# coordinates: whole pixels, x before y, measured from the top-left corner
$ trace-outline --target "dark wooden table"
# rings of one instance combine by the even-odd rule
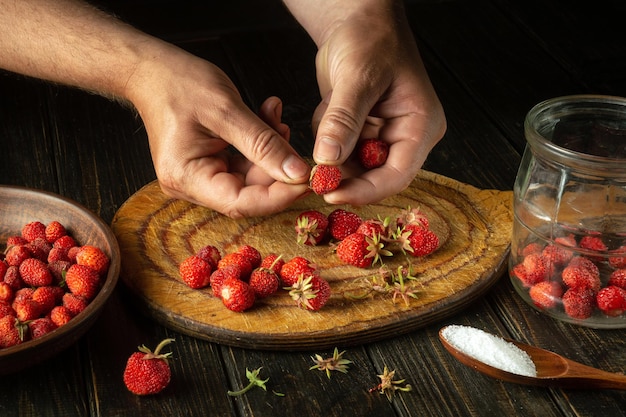
[[[0,380],[0,416],[422,416],[427,415],[626,416],[626,396],[623,392],[549,389],[520,386],[493,380],[459,364],[444,350],[437,338],[438,329],[449,322],[470,325],[544,347],[584,363],[617,373],[626,370],[626,330],[594,330],[557,322],[534,311],[516,296],[507,278],[502,277],[489,293],[459,314],[406,335],[349,349],[346,354],[354,363],[347,374],[336,374],[329,380],[323,372],[308,371],[312,355],[332,352],[276,352],[239,349],[198,340],[172,331],[139,314],[121,285],[94,327],[74,346],[37,366]],[[424,168],[479,187],[511,190],[524,145],[522,122],[529,107],[546,98],[576,93],[597,93],[626,96],[626,33],[623,20],[626,8],[620,0],[600,0],[581,6],[567,0],[472,0],[407,1],[411,23],[434,84],[446,109],[449,125],[446,137],[433,151]],[[155,179],[142,122],[127,110],[98,96],[4,73],[0,77],[0,138],[2,145],[0,182],[55,192],[82,203],[109,223],[122,203],[145,184]],[[313,70],[314,46],[277,1],[268,1],[192,2],[111,0],[103,4],[126,20],[147,31],[177,43],[221,66],[234,80],[253,109],[271,93],[285,99],[285,115],[300,153],[311,154],[310,116],[318,98]],[[126,357],[141,343],[153,345],[165,337],[175,337],[172,384],[161,395],[141,398],[128,393],[121,378]],[[413,392],[398,394],[393,401],[369,391],[386,365],[413,386]],[[269,377],[268,392],[256,389],[237,399],[226,395],[226,391],[245,384],[245,369],[262,367],[262,376]],[[283,398],[272,394],[272,390],[287,394]]]

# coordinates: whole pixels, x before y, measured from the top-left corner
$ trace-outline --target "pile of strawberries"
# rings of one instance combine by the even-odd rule
[[[182,279],[190,288],[199,289],[210,287],[213,295],[221,299],[227,309],[237,312],[243,312],[253,307],[256,300],[274,295],[281,289],[285,289],[298,307],[313,311],[318,310],[324,306],[331,296],[330,285],[320,275],[314,264],[303,257],[295,257],[287,261],[283,260],[281,256],[271,253],[263,257],[259,250],[250,245],[243,245],[235,251],[222,255],[214,245],[207,245],[183,261],[179,266],[179,272]]]
[[[439,238],[430,228],[429,221],[425,213],[417,209],[409,208],[400,212],[395,219],[363,219],[357,213],[339,208],[331,212],[328,216],[317,210],[309,210],[301,213],[296,217],[295,229],[298,243],[309,245],[318,245],[328,241],[335,246],[335,252],[341,261],[347,264],[361,268],[367,268],[378,262],[383,263],[382,256],[392,256],[399,251],[414,257],[423,257],[432,253],[439,247]]]
[[[511,268],[511,276],[518,280],[526,288],[531,299],[536,306],[542,309],[562,309],[567,316],[582,320],[590,318],[596,310],[607,316],[614,317],[622,315],[626,309],[626,246],[609,251],[607,246],[599,236],[589,235],[576,239],[573,234],[555,239],[554,244],[543,245],[537,242],[533,242],[523,247],[519,255],[520,261]],[[611,272],[602,274],[600,270],[607,270]],[[586,252],[590,255],[581,255]]]
[[[6,242],[6,248],[0,260],[0,341],[0,348],[10,347],[32,339],[36,339],[64,325],[86,308],[98,292],[109,267],[110,261],[107,255],[99,248],[89,245],[79,245],[60,222],[53,221],[46,225],[38,221],[33,221],[23,226],[20,234],[9,237]]]

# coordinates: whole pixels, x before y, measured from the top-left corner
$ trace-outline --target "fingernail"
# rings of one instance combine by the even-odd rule
[[[315,159],[321,162],[331,162],[336,161],[340,158],[341,149],[340,145],[335,141],[329,138],[322,138],[318,143],[316,148]]]
[[[282,168],[284,173],[291,179],[298,179],[303,177],[308,174],[309,167],[306,163],[295,156],[290,154],[283,162]]]

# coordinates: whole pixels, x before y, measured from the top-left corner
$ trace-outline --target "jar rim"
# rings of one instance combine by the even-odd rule
[[[524,123],[524,129],[527,142],[533,150],[540,153],[544,156],[571,167],[588,170],[612,171],[616,170],[626,172],[626,158],[601,156],[573,150],[553,143],[551,138],[547,138],[539,132],[538,128],[541,123],[551,122],[556,124],[564,115],[591,114],[592,109],[595,114],[610,114],[614,116],[622,115],[626,127],[626,98],[622,97],[605,95],[581,94],[557,97],[545,100],[533,106],[527,114]]]

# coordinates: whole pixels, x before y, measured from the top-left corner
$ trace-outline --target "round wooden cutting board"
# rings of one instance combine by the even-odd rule
[[[141,309],[157,321],[177,331],[214,342],[246,348],[280,350],[305,350],[362,344],[406,333],[458,312],[483,294],[504,272],[510,245],[512,225],[512,192],[480,189],[422,170],[407,190],[378,204],[361,207],[341,207],[356,212],[364,218],[393,216],[408,207],[419,208],[427,213],[432,228],[440,239],[440,246],[434,254],[424,258],[412,258],[415,278],[410,283],[417,296],[406,301],[399,297],[394,300],[390,293],[376,292],[364,298],[379,267],[362,269],[342,264],[328,244],[312,247],[297,244],[294,228],[295,217],[303,210],[316,209],[327,214],[338,207],[327,205],[320,196],[312,195],[298,202],[288,210],[272,216],[234,220],[206,208],[164,196],[156,182],[150,183],[128,199],[115,215],[112,228],[119,242],[122,263],[120,277],[135,296]],[[257,302],[253,308],[243,313],[230,312],[208,289],[195,290],[186,286],[179,277],[178,266],[184,259],[208,244],[217,246],[223,254],[237,250],[243,244],[253,245],[264,255],[277,252],[286,260],[301,255],[316,263],[322,275],[331,283],[332,298],[320,311],[312,312],[297,308],[285,290]],[[404,255],[398,254],[384,261],[393,270],[408,263]]]

